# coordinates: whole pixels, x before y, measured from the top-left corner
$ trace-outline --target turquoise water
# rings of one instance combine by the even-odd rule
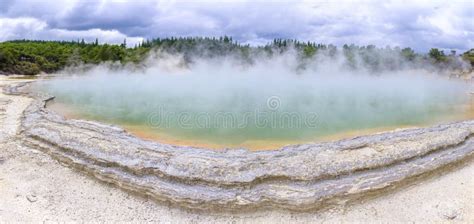
[[[440,122],[448,116],[460,115],[466,112],[461,106],[468,102],[464,83],[438,78],[394,76],[380,78],[371,76],[319,78],[314,76],[304,77],[228,77],[190,76],[150,75],[91,75],[38,82],[35,88],[56,96],[55,102],[68,107],[81,117],[122,125],[142,126],[148,132],[164,133],[176,139],[200,140],[217,144],[237,145],[249,141],[274,141],[305,142],[348,131],[398,126],[417,126]]]

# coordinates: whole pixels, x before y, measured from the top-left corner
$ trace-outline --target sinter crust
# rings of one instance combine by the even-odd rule
[[[251,209],[269,207],[296,210],[309,210],[335,203],[340,203],[393,186],[415,177],[468,158],[474,153],[474,120],[440,125],[433,127],[401,130],[325,143],[293,145],[274,150],[253,152],[242,149],[224,150],[220,151],[191,147],[177,146],[144,140],[131,135],[117,127],[96,122],[77,120],[69,120],[45,108],[46,103],[51,97],[22,92],[22,86],[11,86],[3,90],[7,94],[25,94],[36,99],[24,112],[20,132],[20,137],[26,145],[40,149],[59,161],[108,183],[112,183],[121,188],[187,208],[209,210]]]

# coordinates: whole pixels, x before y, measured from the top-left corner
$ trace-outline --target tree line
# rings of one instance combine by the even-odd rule
[[[230,37],[224,36],[222,37],[180,37],[158,38],[145,40],[133,47],[127,47],[126,40],[120,45],[100,44],[98,40],[91,42],[86,42],[83,40],[71,41],[14,40],[0,43],[0,74],[16,74],[33,75],[41,73],[54,73],[68,66],[77,66],[83,64],[98,64],[106,62],[112,62],[122,64],[139,64],[144,61],[150,51],[154,49],[159,49],[164,52],[181,54],[187,62],[191,63],[194,58],[212,58],[231,55],[249,63],[261,56],[269,57],[293,50],[303,63],[310,60],[320,54],[331,57],[339,53],[346,57],[349,66],[355,67],[360,63],[375,70],[384,68],[389,69],[396,69],[406,62],[428,62],[435,66],[443,67],[452,66],[455,60],[462,59],[474,66],[474,48],[459,55],[452,51],[448,54],[436,48],[431,49],[427,54],[416,53],[412,48],[378,48],[373,45],[364,46],[350,45],[344,45],[341,50],[337,46],[287,39],[275,39],[266,45],[253,47],[247,44],[241,44],[235,41]]]

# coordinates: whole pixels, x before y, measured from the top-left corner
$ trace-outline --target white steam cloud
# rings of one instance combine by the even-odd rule
[[[454,112],[458,113],[464,109],[459,107],[466,103],[469,85],[457,79],[450,79],[427,69],[400,69],[395,71],[371,72],[367,68],[351,69],[346,66],[347,62],[343,57],[320,57],[305,64],[303,69],[298,57],[291,53],[259,58],[250,65],[232,57],[222,57],[211,59],[194,59],[191,64],[185,62],[182,56],[159,53],[150,57],[142,69],[129,68],[119,69],[112,69],[107,66],[98,66],[85,72],[63,78],[58,78],[40,83],[38,88],[57,96],[57,102],[68,104],[93,118],[118,123],[131,123],[150,126],[162,132],[184,138],[196,138],[225,143],[238,143],[250,140],[266,140],[271,139],[308,141],[327,135],[350,130],[394,126],[421,125],[432,122]]]

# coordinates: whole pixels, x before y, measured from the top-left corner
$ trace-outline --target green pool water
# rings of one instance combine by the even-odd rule
[[[218,78],[179,76],[131,76],[125,75],[113,77],[105,76],[85,76],[36,82],[36,89],[56,96],[54,104],[62,108],[61,112],[81,118],[101,121],[128,127],[147,136],[159,136],[179,142],[197,142],[230,147],[248,146],[248,142],[264,142],[270,146],[274,143],[291,143],[315,141],[333,135],[360,130],[377,130],[392,127],[423,126],[458,119],[464,119],[469,112],[469,99],[463,83],[434,78],[430,79],[413,77],[408,83],[405,77],[376,78],[372,77],[319,79],[314,77],[306,78],[255,79],[246,77]]]

